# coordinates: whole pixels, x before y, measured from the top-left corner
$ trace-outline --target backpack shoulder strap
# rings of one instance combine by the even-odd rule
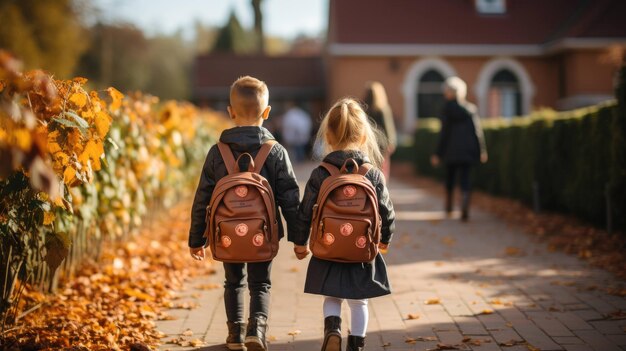
[[[277,143],[276,140],[269,140],[262,145],[257,153],[256,157],[254,159],[254,163],[255,167],[254,172],[259,174],[266,160],[269,155],[271,150],[276,143]]]
[[[358,173],[364,176],[373,168],[372,164],[368,163],[363,163],[360,167],[359,165],[359,169]]]
[[[320,166],[324,168],[329,172],[331,176],[340,174],[340,173],[339,169],[335,166],[327,162],[321,162]]]
[[[225,166],[227,170],[228,174],[230,174],[234,173],[236,161],[235,162],[234,156],[229,146],[221,141],[217,143],[218,148],[223,159]]]

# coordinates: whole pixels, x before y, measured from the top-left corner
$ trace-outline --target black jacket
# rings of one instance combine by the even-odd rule
[[[476,108],[473,104],[466,102],[460,103],[456,101],[447,101],[444,107],[441,119],[441,130],[436,154],[447,164],[473,164],[479,162],[481,153],[486,153],[486,148],[482,129]]]
[[[286,151],[279,143],[272,148],[260,174],[267,179],[274,193],[276,204],[276,214],[279,225],[279,238],[284,237],[284,230],[280,216],[281,211],[289,227],[295,223],[297,208],[299,204],[299,187]],[[205,244],[207,239],[203,237],[207,224],[205,218],[206,212],[214,187],[218,180],[227,175],[227,171],[217,145],[213,145],[209,151],[204,164],[194,199],[191,215],[191,225],[189,235],[189,247],[199,247]],[[236,159],[241,153],[248,152],[254,157],[264,142],[275,139],[269,131],[263,127],[245,126],[225,130],[220,137],[220,141],[229,145]],[[294,241],[290,234],[287,240]]]
[[[341,298],[358,299],[370,298],[389,294],[391,290],[384,259],[380,253],[372,262],[364,263],[342,263],[324,260],[312,257],[309,263],[304,289],[306,293],[317,294]],[[324,167],[317,167],[312,173],[307,183],[302,203],[298,212],[297,226],[294,235],[294,243],[300,245],[307,244],[313,207],[317,199],[321,184],[330,174]],[[375,187],[378,199],[379,213],[382,219],[381,242],[387,243],[391,241],[395,226],[395,212],[380,170],[373,168],[365,175]],[[353,158],[360,165],[370,160],[359,151],[336,151],[327,155],[324,160],[340,168],[347,158]]]

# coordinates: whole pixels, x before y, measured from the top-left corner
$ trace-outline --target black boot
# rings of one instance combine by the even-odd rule
[[[342,349],[341,322],[341,318],[338,316],[327,316],[324,321],[324,339],[321,351],[341,351]]]
[[[347,351],[363,351],[365,346],[365,337],[356,336],[352,335],[348,335],[348,344],[346,350]]]
[[[226,340],[226,345],[229,350],[244,350],[244,338],[245,324],[242,322],[227,322],[228,330],[228,336]]]
[[[248,351],[266,351],[267,349],[266,337],[267,325],[267,321],[266,317],[259,316],[249,318],[247,328],[245,340],[245,345]]]
[[[462,195],[462,213],[461,220],[465,222],[469,221],[469,215],[470,197],[470,193],[468,192],[463,192]]]
[[[453,191],[451,190],[447,190],[446,188],[445,208],[446,215],[448,218],[451,214],[453,209]]]

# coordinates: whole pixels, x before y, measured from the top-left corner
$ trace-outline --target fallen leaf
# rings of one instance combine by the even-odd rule
[[[408,314],[406,319],[411,320],[419,319],[421,317],[418,314],[414,313],[410,313]]]
[[[491,309],[484,309],[479,313],[476,315],[487,315],[492,314],[495,312]]]
[[[199,339],[194,339],[189,342],[190,346],[195,347],[205,346],[205,342]]]
[[[190,329],[188,329],[184,331],[181,335],[186,336],[191,336],[193,335],[193,331]]]
[[[289,332],[288,331],[288,335],[293,336],[299,335],[301,332],[301,330],[293,330]]]
[[[439,298],[431,298],[424,301],[425,306],[426,305],[429,305],[440,304],[441,302]]]

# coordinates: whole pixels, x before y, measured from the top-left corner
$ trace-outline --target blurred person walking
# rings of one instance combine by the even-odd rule
[[[307,151],[306,149],[311,137],[312,121],[310,115],[295,103],[291,101],[287,103],[287,110],[282,118],[282,139],[288,151],[290,157],[294,162],[298,163],[305,160]]]
[[[444,95],[446,99],[441,118],[441,128],[438,145],[435,153],[431,157],[431,164],[436,167],[443,161],[446,168],[445,184],[446,188],[445,209],[448,215],[452,212],[453,204],[453,193],[458,173],[462,196],[461,204],[462,212],[461,219],[466,222],[469,218],[470,194],[470,173],[471,167],[479,162],[484,164],[488,158],[484,136],[476,106],[466,101],[467,86],[463,80],[457,77],[449,77],[444,84]]]
[[[392,112],[384,86],[380,82],[375,81],[367,83],[364,100],[367,109],[366,112],[374,123],[379,132],[378,141],[379,147],[384,159],[381,169],[386,179],[390,178],[390,158],[397,146],[397,135]]]

